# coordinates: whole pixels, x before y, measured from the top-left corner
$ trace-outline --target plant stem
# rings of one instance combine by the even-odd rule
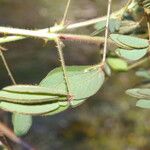
[[[150,59],[149,57],[147,57],[129,66],[128,69],[129,70],[133,69],[137,67],[146,62]]]
[[[78,41],[90,43],[100,45],[98,44],[104,43],[104,39],[103,37],[99,37],[97,36],[93,37],[85,35],[81,35],[69,34],[63,34],[59,33],[61,34],[53,33],[45,33],[41,31],[35,31],[23,29],[14,28],[0,27],[0,33],[8,34],[17,35],[21,36],[21,38],[23,38],[22,36],[35,37],[38,38],[46,39],[51,40],[55,40],[56,38],[60,38],[61,40],[72,41]],[[6,39],[4,38],[0,39],[0,41],[3,42],[2,40],[6,41]],[[109,42],[113,43],[110,39]],[[16,37],[18,36],[14,36]]]
[[[69,26],[63,27],[62,25],[55,27],[57,26],[54,26],[52,27],[39,30],[37,30],[37,32],[48,33],[49,31],[56,32],[60,31],[65,29],[65,31],[73,29],[75,29],[88,26],[92,25],[98,22],[106,20],[107,16],[103,16],[101,17],[100,17],[88,20],[81,22],[76,23],[68,25]],[[0,43],[3,43],[15,41],[24,39],[28,37],[29,37],[28,35],[24,35],[22,36],[10,36],[2,38],[0,38]],[[122,8],[118,11],[113,12],[110,16],[112,18],[121,18],[122,12],[123,10],[123,13],[125,9],[123,8]],[[129,0],[129,2],[127,3],[128,8],[132,8],[133,6],[131,2],[131,4],[129,3],[131,1]],[[27,36],[27,37],[23,37],[26,36]],[[15,35],[17,35],[16,33]],[[126,9],[126,6],[125,7]]]
[[[107,51],[108,41],[109,27],[110,14],[111,10],[111,4],[112,0],[108,0],[107,16],[106,25],[105,33],[105,37],[104,48],[102,62],[101,64],[104,65],[105,64]]]
[[[60,31],[64,29],[66,30],[77,29],[77,28],[89,26],[94,24],[98,22],[106,20],[106,16],[102,16],[104,17],[101,17],[85,21],[77,23],[71,24],[65,27],[60,26],[60,27],[53,26],[53,27],[42,29],[35,31],[37,32],[44,33],[48,33],[49,31],[56,32]],[[1,38],[0,39],[0,44],[10,42],[24,39],[29,37],[31,36],[27,35],[20,36],[19,35],[20,34],[15,33],[15,35],[17,35],[19,36],[15,36],[9,36]],[[112,13],[111,17],[113,18],[117,18],[116,17],[119,11]],[[0,27],[0,28],[4,28],[2,27]],[[9,29],[11,28],[6,28]],[[4,33],[3,31],[2,33]]]
[[[0,55],[2,59],[4,65],[7,71],[11,81],[12,81],[13,84],[16,84],[16,82],[13,76],[9,67],[5,58],[1,49],[0,50]]]
[[[64,81],[65,81],[66,89],[68,97],[68,101],[70,102],[71,94],[71,92],[68,78],[66,69],[65,62],[63,54],[62,46],[64,46],[62,42],[61,42],[59,38],[56,38],[55,41],[56,42],[58,51],[61,64],[63,73]]]
[[[7,147],[7,150],[13,150],[13,149],[8,140],[7,137],[4,136],[3,133],[0,133],[0,140],[2,144],[3,144],[6,149]]]
[[[61,22],[61,25],[64,25],[67,17],[67,15],[71,1],[72,0],[68,0],[67,3],[65,11]]]
[[[27,143],[22,140],[18,137],[7,127],[6,128],[6,124],[5,126],[4,124],[0,122],[0,131],[5,137],[9,138],[9,139],[17,144],[21,145],[22,147],[28,150],[36,150],[32,147]]]

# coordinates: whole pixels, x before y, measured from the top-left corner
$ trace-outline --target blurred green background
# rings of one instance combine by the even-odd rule
[[[30,132],[22,138],[33,145],[39,150],[150,150],[150,119],[149,110],[140,109],[135,107],[135,100],[127,96],[123,91],[140,83],[140,79],[134,76],[135,72],[132,71],[127,73],[119,73],[113,72],[111,78],[107,79],[101,90],[96,95],[92,97],[80,106],[74,109],[70,109],[54,116],[46,117],[34,117],[34,122]],[[50,70],[60,65],[55,46],[56,45],[52,42],[45,44],[43,40],[35,39],[28,39],[20,41],[3,45],[9,50],[5,54],[5,55],[15,77],[18,83],[29,83],[35,84],[40,82]],[[56,22],[62,21],[61,20],[67,0],[0,0],[0,26],[7,26],[31,29],[45,28],[51,26]],[[96,17],[105,15],[106,13],[107,1],[99,0],[72,0],[67,22],[72,23],[82,21]],[[84,43],[85,44],[74,42],[66,42],[65,45],[64,52],[67,65],[73,65],[96,64],[99,60],[99,54],[98,47]],[[11,84],[6,71],[1,60],[0,62],[0,79],[1,87]],[[93,27],[89,27],[71,31],[80,34],[89,34],[93,32]],[[113,11],[121,8],[126,1],[120,0],[113,0]],[[17,145],[16,149],[20,149]]]

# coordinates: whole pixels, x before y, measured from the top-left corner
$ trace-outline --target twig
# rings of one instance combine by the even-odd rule
[[[134,69],[135,68],[148,61],[149,59],[150,61],[150,58],[148,57],[145,58],[133,64],[128,67],[128,70]]]
[[[104,65],[106,60],[107,48],[108,44],[108,40],[109,26],[110,14],[111,8],[111,4],[112,0],[108,0],[108,4],[107,15],[106,27],[105,32],[105,37],[104,48],[102,62],[101,64]]]
[[[35,149],[25,142],[18,137],[7,127],[2,123],[0,121],[0,132],[2,133],[8,138],[12,141],[15,142],[15,143],[20,145],[28,150],[35,150]]]
[[[3,135],[3,133],[0,133],[0,140],[2,143],[7,149],[8,150],[13,150],[13,149],[8,140],[6,136]]]
[[[65,11],[62,19],[61,24],[64,25],[67,17],[67,15],[71,1],[72,0],[68,0],[67,3]]]
[[[5,58],[1,49],[0,50],[0,55],[2,59],[4,65],[8,73],[8,77],[9,76],[11,81],[12,81],[13,84],[16,84],[16,82],[13,76],[9,67]]]
[[[70,100],[71,96],[71,91],[70,87],[67,73],[66,69],[65,64],[63,53],[62,46],[64,46],[62,42],[61,42],[59,38],[56,38],[55,41],[56,42],[58,51],[61,64],[63,73],[64,81],[65,81],[66,89],[68,97],[68,99],[69,103],[71,99]]]

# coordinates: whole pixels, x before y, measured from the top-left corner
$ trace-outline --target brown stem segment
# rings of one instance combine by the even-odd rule
[[[1,133],[6,137],[17,144],[21,145],[23,147],[27,150],[35,150],[35,149],[25,142],[18,137],[13,133],[14,132],[10,130],[7,126],[0,122],[0,133]]]

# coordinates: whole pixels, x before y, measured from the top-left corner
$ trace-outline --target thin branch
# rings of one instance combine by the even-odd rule
[[[150,61],[150,58],[148,57],[141,59],[140,61],[136,62],[128,67],[128,70],[134,69],[135,68],[148,61],[149,59]]]
[[[8,77],[9,76],[11,81],[12,81],[13,84],[16,84],[16,82],[13,76],[9,67],[5,58],[1,49],[0,50],[0,55],[2,59],[4,65],[8,73]]]
[[[61,64],[63,73],[64,81],[65,81],[66,89],[68,97],[68,99],[69,103],[71,99],[69,98],[73,97],[71,95],[71,91],[69,82],[67,73],[66,69],[65,62],[63,54],[62,46],[64,46],[62,42],[61,42],[59,38],[56,38],[55,41],[56,42],[58,51]]]
[[[67,3],[65,11],[62,19],[61,24],[64,25],[66,20],[69,8],[71,1],[72,0],[68,0]]]
[[[4,135],[2,134],[4,133],[0,133],[0,140],[4,146],[5,148],[6,146],[7,150],[13,150],[13,149],[8,140],[6,136]]]
[[[148,32],[149,42],[150,40],[150,17],[149,19],[150,15],[147,14],[146,16],[147,18],[147,24]]]
[[[36,150],[33,148],[28,144],[15,135],[8,127],[7,128],[5,124],[4,126],[4,124],[0,122],[0,132],[2,133],[8,138],[12,141],[15,142],[15,143],[20,145],[28,150]]]
[[[102,61],[102,64],[103,66],[106,60],[106,57],[108,44],[108,40],[109,28],[110,12],[111,12],[111,4],[112,0],[108,0],[108,4],[107,13],[107,19],[106,23],[105,36],[104,49]]]

